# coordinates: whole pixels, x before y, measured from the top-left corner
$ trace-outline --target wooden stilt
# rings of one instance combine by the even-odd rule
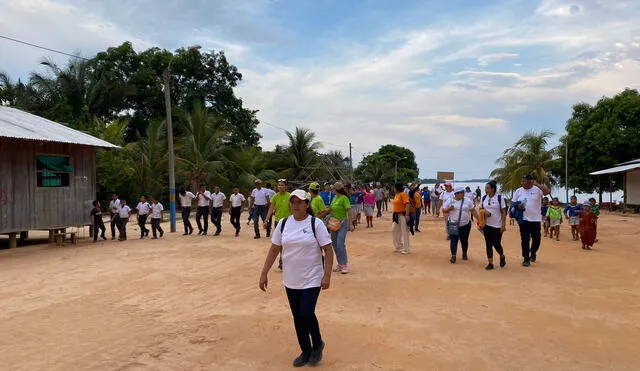
[[[21,231],[20,234],[20,240],[23,241],[24,241],[28,239],[28,231]]]
[[[9,248],[16,248],[17,246],[17,233],[13,232],[15,233],[9,233]]]
[[[48,242],[51,243],[55,242],[55,231],[54,229],[50,229],[49,232]]]

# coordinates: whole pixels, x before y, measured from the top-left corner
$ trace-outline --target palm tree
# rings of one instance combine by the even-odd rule
[[[513,147],[505,150],[502,157],[496,161],[501,167],[492,171],[491,176],[495,178],[502,186],[503,191],[512,191],[516,189],[520,186],[521,178],[524,174],[531,174],[540,183],[551,187],[553,182],[548,172],[556,158],[556,148],[547,149],[548,141],[555,133],[545,130],[538,133],[530,131],[525,134],[515,143]]]
[[[164,176],[167,172],[167,156],[165,136],[165,121],[155,120],[148,126],[146,136],[138,139],[139,140],[126,146],[131,152],[132,163],[130,167],[131,172],[136,175],[139,187],[143,194],[150,194],[159,196],[164,188]]]
[[[274,179],[279,176],[275,171],[268,168],[269,164],[267,158],[259,147],[247,147],[249,148],[235,150],[231,156],[230,166],[227,171],[231,182],[234,185],[246,190],[254,184],[255,179]]]
[[[224,166],[228,159],[227,154],[228,150],[223,145],[224,141],[228,134],[222,127],[221,122],[214,116],[209,114],[204,106],[197,105],[191,113],[186,115],[185,134],[181,142],[182,148],[178,159],[186,168],[187,176],[192,187],[195,189],[206,180],[214,177],[219,178],[224,178],[223,175]]]
[[[320,142],[315,141],[315,133],[314,133],[308,129],[296,127],[295,132],[293,133],[287,131],[286,133],[289,139],[289,146],[287,150],[289,157],[287,175],[293,180],[299,180],[305,172],[305,168],[312,166],[317,159],[317,152],[322,146]]]

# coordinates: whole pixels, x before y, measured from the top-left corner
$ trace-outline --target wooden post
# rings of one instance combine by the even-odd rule
[[[49,232],[48,242],[51,243],[55,242],[55,231],[54,229],[50,229]]]
[[[17,237],[16,239],[17,233],[13,232],[14,233],[9,233],[9,248],[16,248],[17,246]]]
[[[20,240],[23,241],[27,240],[28,236],[28,231],[21,231],[20,234]]]

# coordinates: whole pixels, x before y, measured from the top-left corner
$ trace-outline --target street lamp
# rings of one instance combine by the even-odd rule
[[[408,158],[406,157],[401,157],[403,158],[396,159],[395,162],[395,183],[399,182],[398,181],[398,175],[397,173],[398,163],[400,160],[404,160]]]
[[[166,113],[167,129],[168,154],[169,186],[170,216],[170,232],[176,232],[176,213],[175,190],[175,170],[174,149],[173,134],[172,119],[171,106],[170,89],[171,65],[174,59],[173,54],[168,65],[163,74]],[[198,45],[188,48],[188,50],[199,50],[201,47]]]

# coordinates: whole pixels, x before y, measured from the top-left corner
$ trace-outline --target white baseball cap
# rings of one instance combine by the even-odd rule
[[[296,197],[303,201],[308,199],[306,191],[299,189],[298,189],[291,192],[289,199]]]

